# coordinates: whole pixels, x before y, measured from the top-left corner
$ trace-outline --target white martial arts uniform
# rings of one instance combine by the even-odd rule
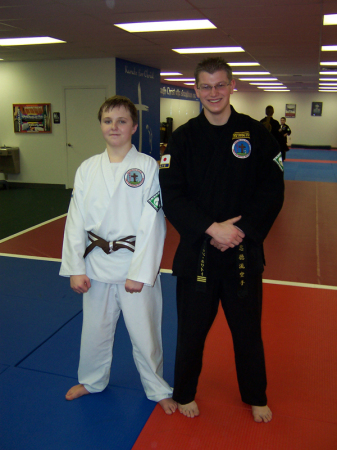
[[[157,276],[161,260],[166,230],[165,218],[161,206],[161,197],[158,176],[158,164],[152,157],[138,152],[133,145],[121,163],[111,163],[107,152],[92,157],[82,163],[76,173],[74,190],[67,217],[64,237],[60,275],[65,276],[86,274],[91,282],[91,288],[83,296],[83,323],[79,372],[79,382],[84,385],[89,392],[100,392],[106,387],[109,381],[113,342],[116,325],[121,309],[132,342],[134,359],[146,394],[149,399],[156,401],[172,396],[172,390],[163,379],[163,364],[161,331],[162,301],[160,280]],[[135,252],[123,248],[107,255],[100,247],[95,247],[84,259],[83,255],[87,246],[91,243],[88,237],[89,231],[109,242],[119,240],[128,236],[136,236]],[[145,283],[141,293],[130,294],[125,291],[125,283],[127,279]]]

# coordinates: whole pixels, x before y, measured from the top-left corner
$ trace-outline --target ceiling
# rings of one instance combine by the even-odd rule
[[[337,61],[337,52],[321,52],[321,45],[337,45],[337,26],[323,26],[323,14],[337,14],[337,0],[137,0],[0,0],[0,38],[36,36],[48,36],[66,41],[66,44],[29,46],[0,47],[0,57],[7,61],[26,61],[116,57],[157,68],[163,71],[178,71],[188,78],[192,77],[196,64],[207,55],[180,55],[171,48],[218,46],[241,46],[246,52],[221,54],[228,62],[258,62],[260,67],[247,68],[233,67],[233,71],[246,71],[251,70],[268,71],[292,91],[312,92],[318,90],[320,61]],[[218,29],[214,30],[138,33],[132,34],[115,27],[113,23],[193,19],[210,19]],[[261,91],[256,87],[238,79],[237,86],[240,92]],[[182,83],[168,82],[182,86]]]

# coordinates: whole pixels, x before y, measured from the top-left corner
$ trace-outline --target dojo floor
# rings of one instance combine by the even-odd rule
[[[63,396],[76,381],[82,317],[81,298],[69,289],[69,281],[58,276],[65,214],[55,207],[47,218],[35,211],[30,221],[20,218],[7,230],[10,216],[19,212],[8,201],[11,191],[0,191],[0,228],[5,236],[0,241],[0,450],[73,450],[214,449],[243,450],[264,448],[268,450],[328,450],[337,448],[337,276],[337,233],[336,229],[337,167],[337,151],[291,149],[285,162],[286,198],[284,206],[265,243],[267,265],[264,276],[263,332],[267,364],[269,404],[275,414],[270,424],[257,424],[253,422],[249,408],[241,402],[237,386],[231,338],[221,309],[206,342],[204,365],[196,398],[202,412],[198,418],[188,419],[177,413],[168,418],[158,406],[146,399],[131,354],[131,346],[122,318],[118,325],[109,387],[101,394],[86,396],[68,403]],[[164,303],[163,324],[164,376],[172,385],[176,337],[175,279],[169,274],[178,235],[169,223],[161,274]]]

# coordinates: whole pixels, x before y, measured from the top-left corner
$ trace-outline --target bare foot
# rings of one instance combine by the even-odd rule
[[[266,423],[271,421],[272,419],[272,413],[270,409],[267,405],[265,406],[253,406],[252,404],[252,412],[254,419],[254,421],[259,422],[264,422]]]
[[[177,404],[172,398],[166,398],[164,399],[163,399],[158,402],[165,412],[165,413],[169,415],[173,414],[176,410],[178,405]]]
[[[89,394],[88,390],[81,384],[80,384],[72,387],[67,393],[65,397],[68,401],[73,400],[82,396],[85,395]]]
[[[193,418],[199,415],[199,410],[197,405],[195,401],[193,401],[191,402],[183,405],[178,403],[178,408],[180,412],[181,413],[187,417],[192,418]]]

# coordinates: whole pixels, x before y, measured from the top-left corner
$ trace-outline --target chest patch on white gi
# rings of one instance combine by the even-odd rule
[[[145,175],[140,169],[134,168],[133,169],[129,169],[124,175],[124,179],[127,185],[133,188],[135,188],[139,187],[144,183],[145,179]]]
[[[245,139],[238,139],[233,143],[232,148],[232,152],[237,158],[244,159],[249,157],[251,153],[251,145],[249,141]]]
[[[273,159],[273,160],[278,166],[282,172],[284,171],[283,160],[282,161],[282,156],[281,152],[274,158]]]
[[[160,165],[160,169],[167,168],[171,167],[170,166],[171,155],[163,155],[161,159]]]
[[[147,202],[158,212],[161,208],[162,207],[160,194],[159,190],[157,193],[150,198]]]

